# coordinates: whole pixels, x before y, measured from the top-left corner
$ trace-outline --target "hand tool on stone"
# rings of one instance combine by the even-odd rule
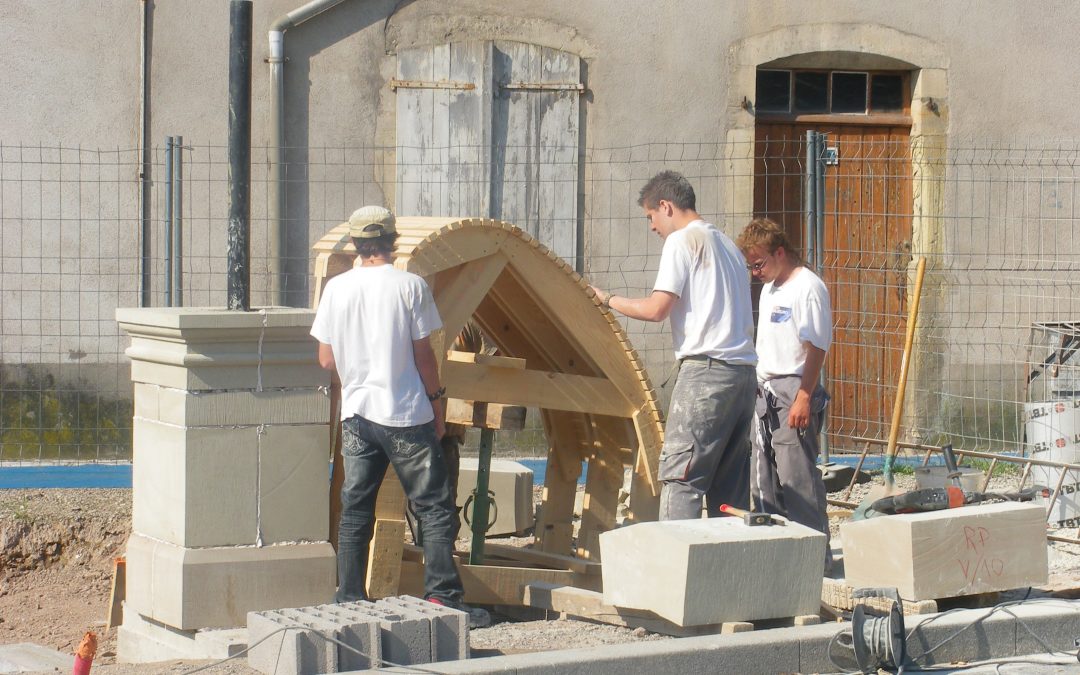
[[[872,503],[870,510],[876,515],[889,515],[899,513],[912,513],[927,512],[954,508],[989,501],[1031,501],[1039,491],[1034,489],[1011,493],[966,492],[954,486],[921,489],[882,498]],[[868,511],[867,518],[872,514]]]
[[[926,264],[926,258],[919,257],[915,274],[915,286],[910,298],[905,340],[896,395],[894,402],[890,433],[883,469],[884,479],[884,487],[875,486],[854,512],[852,519],[857,520],[866,518],[872,504],[878,500],[893,495],[897,492],[893,475],[893,467],[896,458],[900,428],[904,406],[904,399],[917,319]]]
[[[719,508],[720,512],[737,517],[741,517],[746,525],[753,526],[787,525],[785,521],[774,518],[771,514],[756,512],[752,512],[725,504],[722,504]]]

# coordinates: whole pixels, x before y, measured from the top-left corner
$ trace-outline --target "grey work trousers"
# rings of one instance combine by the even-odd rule
[[[665,440],[659,463],[658,477],[662,483],[659,520],[697,519],[701,517],[704,499],[711,517],[720,515],[719,506],[725,503],[744,509],[749,507],[750,453],[750,431],[753,418],[756,381],[755,366],[726,363],[713,359],[687,359],[681,363],[671,400],[665,432]]]
[[[789,411],[801,384],[801,378],[793,376],[771,380],[766,385],[759,388],[756,409],[756,432],[753,439],[754,449],[754,474],[752,493],[757,510],[782,516],[825,534],[828,549],[829,526],[826,511],[826,492],[821,472],[816,465],[819,449],[819,434],[822,427],[825,407],[829,398],[825,390],[818,385],[811,397],[810,425],[802,431],[788,426]]]

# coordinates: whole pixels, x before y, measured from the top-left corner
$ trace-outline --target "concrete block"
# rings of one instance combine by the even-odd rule
[[[316,388],[293,388],[258,391],[254,390],[226,391],[190,391],[143,383],[135,383],[136,397],[135,415],[179,426],[232,426],[292,424],[328,424],[330,419],[329,398],[327,391]],[[143,396],[147,415],[139,411],[139,391]]]
[[[382,658],[392,663],[403,664],[415,664],[430,663],[432,651],[430,619],[402,609],[365,601],[343,603],[342,606],[379,619],[381,629],[381,644]]]
[[[190,547],[255,544],[257,539],[258,433],[256,428],[185,428],[134,418],[133,502],[132,527],[135,532],[179,546]]]
[[[303,611],[287,610],[272,610],[270,611],[249,613],[247,619],[249,644],[248,665],[258,671],[269,674],[290,675],[338,672],[337,655],[337,645],[323,637],[321,633],[334,635],[334,625],[302,616]]]
[[[151,662],[178,659],[225,659],[241,652],[247,647],[247,631],[243,629],[224,629],[182,630],[168,626],[138,613],[129,603],[125,602],[123,608],[123,622],[117,633],[117,659],[122,662]]]
[[[0,644],[0,673],[13,673],[37,671],[62,671],[71,667],[73,660],[73,656],[32,643]]]
[[[299,541],[326,541],[329,537],[329,475],[328,471],[329,427],[325,424],[306,424],[302,425],[272,425],[264,427],[258,438],[258,527],[263,544]]]
[[[344,604],[328,604],[315,607],[309,610],[328,620],[337,621],[341,626],[340,630],[341,640],[354,649],[350,650],[339,646],[338,651],[338,665],[342,672],[362,669],[377,668],[382,662],[381,633],[381,624],[377,618]]]
[[[748,526],[736,518],[707,519],[640,523],[600,534],[600,541],[605,603],[613,606],[651,611],[679,626],[689,626],[790,617],[818,612],[825,554],[825,535],[791,521],[782,526]]]
[[[995,612],[987,616],[990,609],[972,609],[943,614],[920,617],[905,617],[905,627],[908,633],[907,650],[909,658],[917,659],[920,665],[930,666],[959,662],[968,662],[1013,656],[1016,652],[1016,622],[1012,616],[1004,612]]]
[[[144,616],[169,626],[185,630],[208,627],[229,628],[243,625],[248,612],[288,607],[310,606],[332,597],[336,588],[336,555],[328,542],[274,545],[261,547],[184,548],[135,533],[129,538],[126,552],[127,586],[126,593],[127,605]]]
[[[411,596],[404,595],[381,600],[378,604],[392,608],[400,608],[411,611],[429,620],[431,625],[432,662],[451,661],[469,658],[468,633],[468,616],[465,612],[439,605]]]
[[[895,586],[903,599],[916,601],[997,591],[1046,584],[1048,575],[1047,546],[1045,535],[1045,511],[1041,505],[1026,503],[994,503],[927,513],[893,515],[843,523],[840,530],[843,541],[845,574],[848,586],[857,587]]]
[[[1076,640],[1080,640],[1080,602],[1074,600],[1052,599],[1036,599],[1027,601],[1022,604],[1012,605],[1007,608],[1016,623],[1016,645],[1015,654],[1020,655],[1044,653],[1047,648],[1074,653],[1077,647]]]
[[[492,459],[489,477],[489,490],[494,493],[498,509],[496,520],[487,535],[520,534],[534,525],[533,495],[533,472],[522,464],[509,460]],[[478,463],[478,459],[462,457],[460,461],[460,468],[457,506],[463,507],[475,488]],[[462,532],[468,532],[470,527],[464,520],[464,511],[462,511]]]

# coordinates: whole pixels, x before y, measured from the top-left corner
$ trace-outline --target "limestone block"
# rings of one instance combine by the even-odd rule
[[[332,546],[325,542],[255,547],[185,548],[134,533],[128,539],[126,602],[134,611],[169,626],[183,630],[243,626],[248,612],[289,607],[310,606],[330,599],[336,590],[336,557]]]
[[[468,616],[465,612],[432,603],[412,596],[403,595],[380,600],[377,604],[392,609],[399,608],[404,612],[408,612],[427,619],[431,627],[432,662],[461,660],[469,657],[468,638]]]
[[[599,534],[605,603],[617,607],[648,610],[682,627],[786,617],[817,613],[820,600],[826,541],[824,534],[793,522],[774,526],[747,526],[740,518],[722,518],[641,523]]]
[[[325,389],[313,388],[294,388],[266,390],[190,391],[137,382],[134,385],[135,416],[180,426],[239,426],[269,424],[328,424],[330,418],[329,395]]]
[[[190,547],[255,544],[257,535],[258,445],[259,441],[257,428],[186,428],[135,418],[133,434],[133,531],[144,535],[180,546]]]
[[[259,530],[264,544],[298,541],[327,541],[329,536],[329,429],[327,424],[308,424],[304,425],[273,425],[265,427],[259,437]]]
[[[851,587],[893,586],[897,588],[902,598],[916,601],[997,591],[1046,584],[1048,572],[1045,513],[1042,506],[1029,503],[996,503],[925,513],[892,515],[841,524],[846,580]]]
[[[140,614],[125,602],[123,609],[123,623],[117,629],[117,659],[122,662],[150,662],[177,659],[225,659],[238,654],[246,648],[247,630],[232,629],[180,630],[155,621]]]
[[[533,507],[533,472],[522,464],[509,460],[492,459],[489,477],[489,490],[494,493],[498,509],[497,518],[487,535],[516,534],[533,527],[534,512]],[[462,457],[460,463],[457,506],[463,507],[475,488],[478,459]],[[462,532],[468,532],[470,527],[464,520],[466,512],[462,511]],[[472,506],[470,503],[470,520]]]

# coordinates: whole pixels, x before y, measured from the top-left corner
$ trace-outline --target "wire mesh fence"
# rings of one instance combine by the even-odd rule
[[[828,425],[832,451],[859,450],[864,440],[888,435],[916,257],[928,260],[903,427],[904,439],[993,452],[1080,450],[1080,428],[1070,432],[1074,407],[1047,420],[1032,416],[1042,403],[1080,400],[1075,329],[1080,316],[1077,146],[1007,148],[839,129],[827,136],[822,238],[806,247],[831,291],[836,339],[827,362],[827,385],[833,396]],[[524,228],[584,272],[591,283],[621,295],[645,296],[653,284],[663,242],[650,232],[636,202],[640,186],[660,169],[675,169],[690,178],[698,194],[698,212],[733,237],[753,215],[772,216],[802,242],[806,229],[806,146],[799,133],[774,127],[745,142],[649,143],[623,147],[549,148],[542,154],[507,147],[498,152],[382,147],[289,148],[281,186],[270,183],[272,148],[252,150],[251,304],[310,305],[313,243],[362,203],[397,206],[402,215],[497,216]],[[164,147],[151,149],[149,190],[141,192],[142,153],[136,149],[94,149],[0,144],[0,459],[7,461],[108,461],[130,459],[132,403],[125,339],[113,319],[116,307],[139,306],[144,289],[152,305],[166,304],[166,192]],[[190,307],[226,304],[227,148],[189,142],[179,151],[183,162],[178,261],[183,282],[179,301]],[[664,400],[674,362],[667,324],[623,321]],[[528,433],[502,436],[496,447],[505,454],[538,453],[546,447],[538,421]],[[273,217],[280,203],[282,231]]]

